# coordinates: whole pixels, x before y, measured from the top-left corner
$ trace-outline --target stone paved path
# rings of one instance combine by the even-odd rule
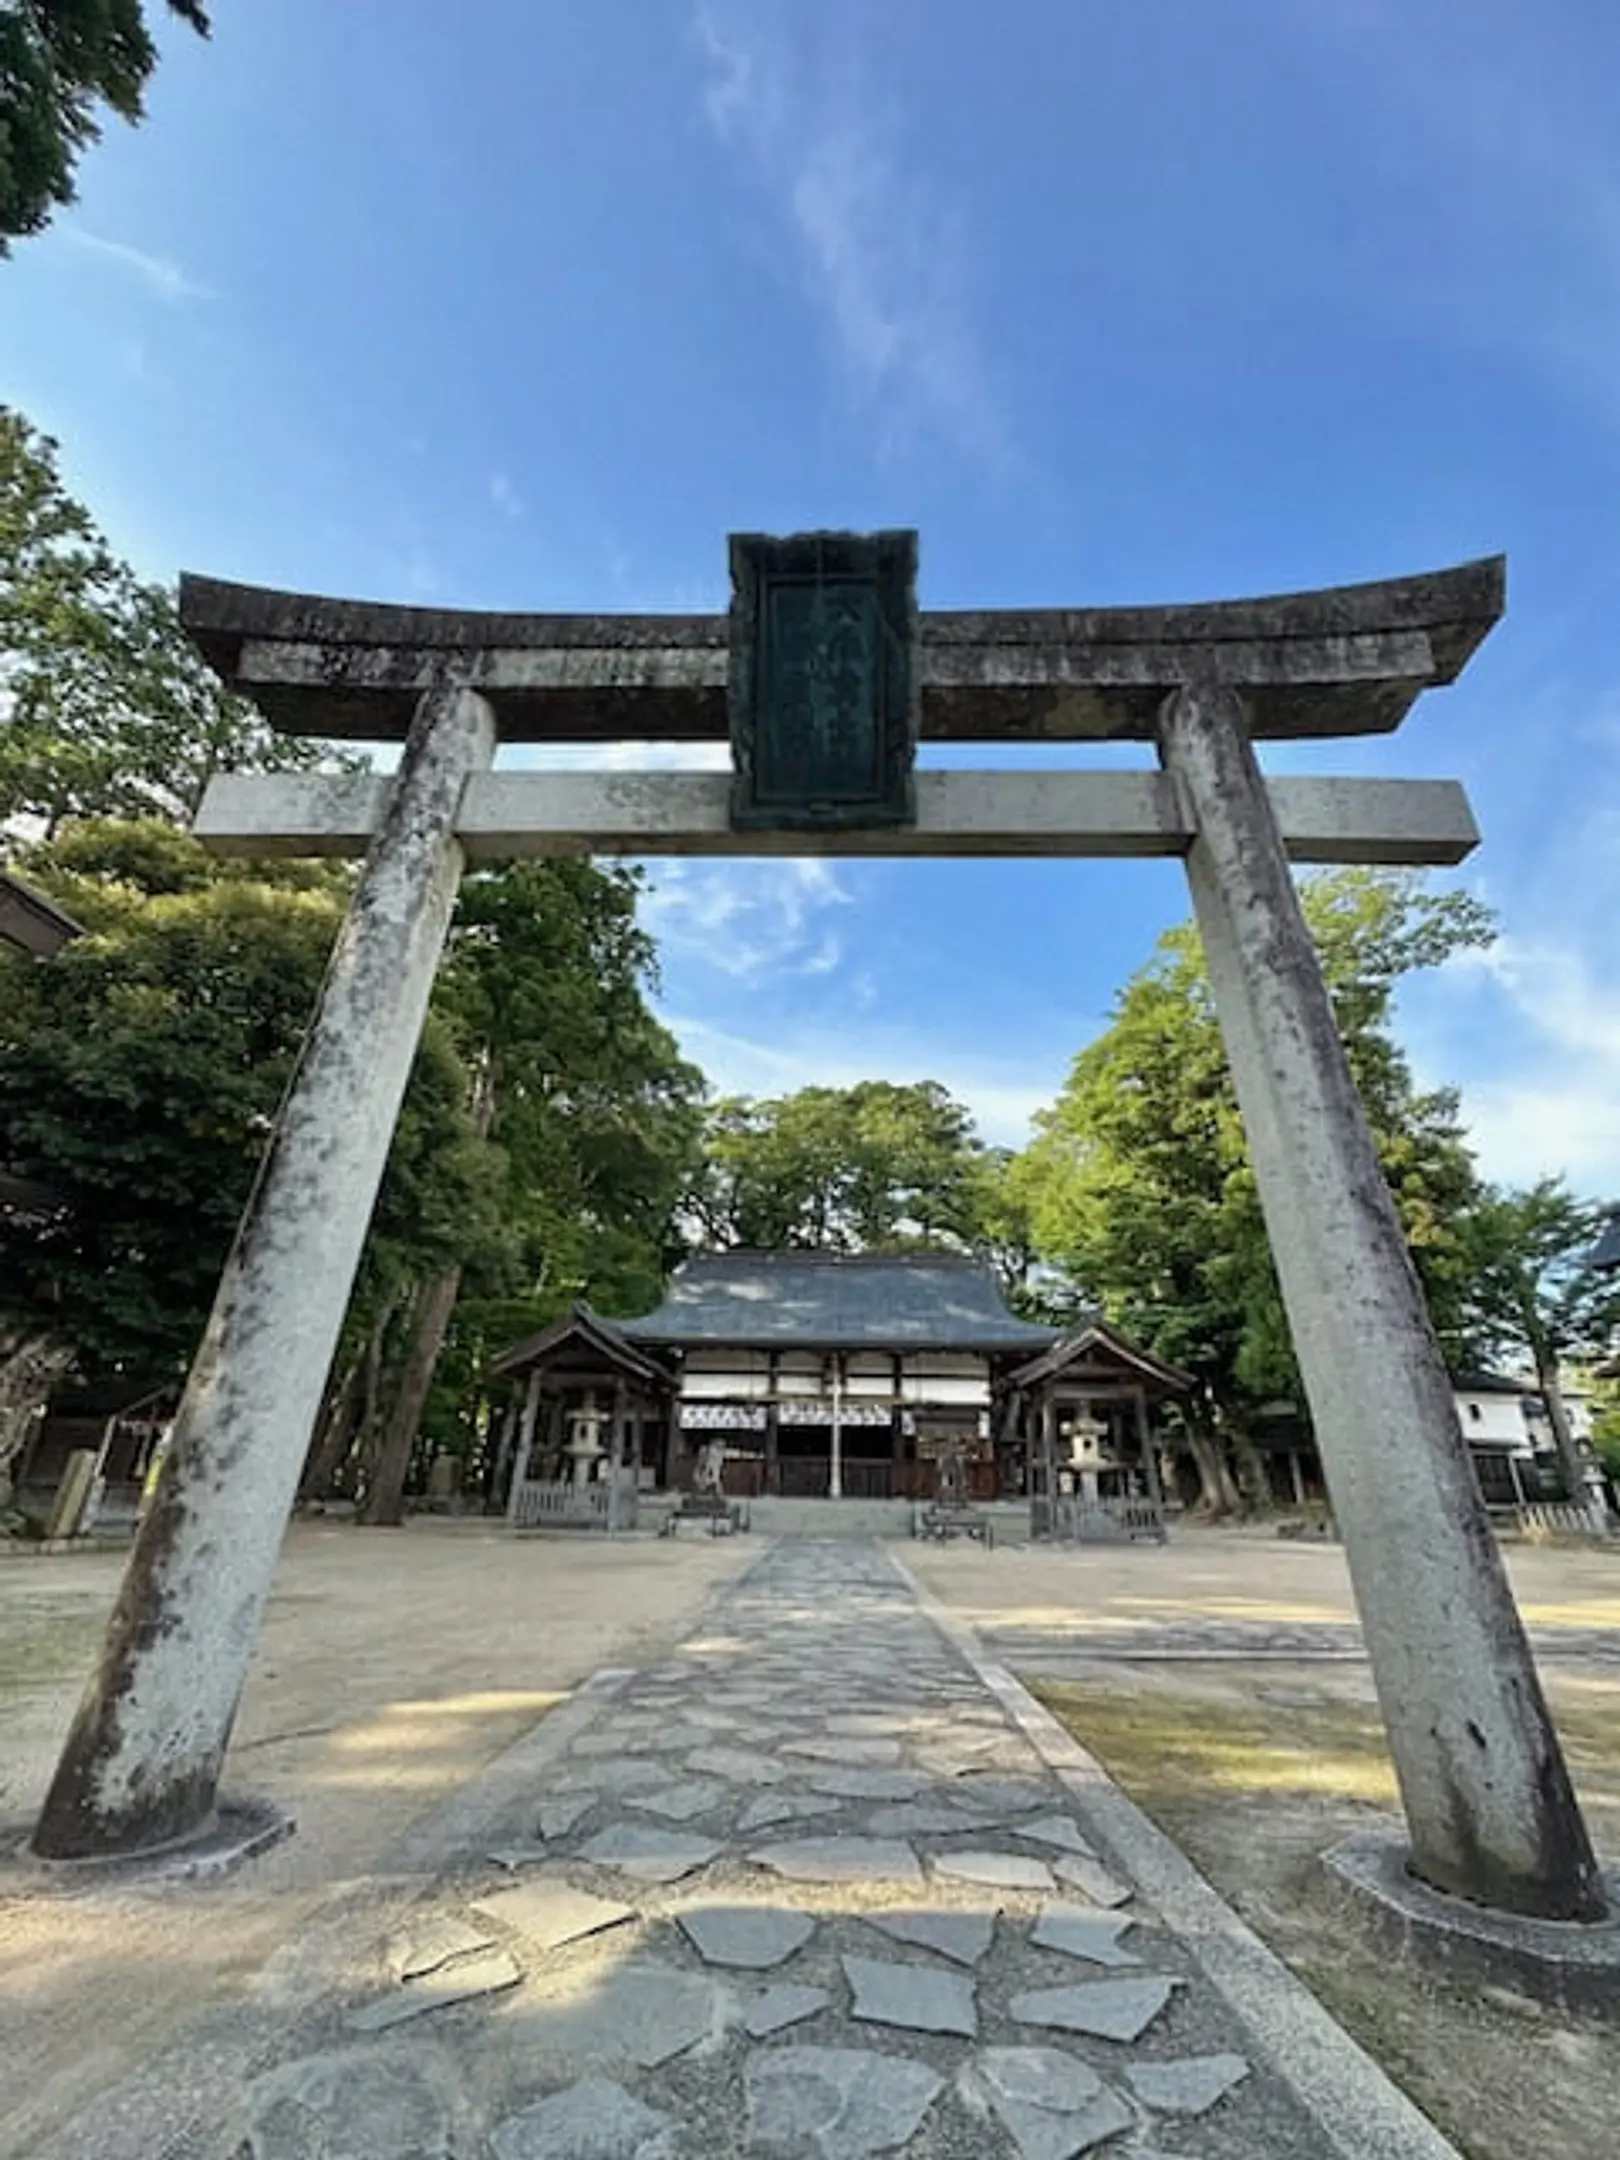
[[[504,1840],[468,1857],[290,2038],[293,2053],[254,2083],[224,2152],[264,2160],[706,2160],[732,2154],[847,2160],[880,2154],[1020,2160],[1276,2160],[1331,2151],[1290,2086],[1270,2070],[1224,1999],[1108,1851],[1080,1805],[875,1544],[781,1543],[732,1586],[673,1660],[629,1678],[577,1732]]]

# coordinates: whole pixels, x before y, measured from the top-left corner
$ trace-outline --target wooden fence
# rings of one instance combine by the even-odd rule
[[[1031,1499],[1031,1537],[1067,1544],[1131,1543],[1140,1541],[1165,1542],[1168,1534],[1163,1508],[1146,1498],[1116,1499],[1090,1503],[1072,1495],[1049,1498],[1037,1497]]]
[[[1527,1502],[1507,1511],[1493,1511],[1504,1527],[1516,1528],[1520,1534],[1530,1537],[1601,1537],[1607,1534],[1606,1526],[1600,1526],[1589,1508],[1565,1502]]]
[[[524,1481],[515,1490],[509,1512],[509,1526],[516,1530],[557,1528],[607,1530],[609,1509],[609,1484],[605,1479],[578,1486],[572,1480]],[[638,1497],[634,1481],[626,1476],[620,1480],[616,1527],[630,1531],[637,1526]]]

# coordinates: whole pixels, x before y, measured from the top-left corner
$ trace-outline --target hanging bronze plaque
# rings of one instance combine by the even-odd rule
[[[730,822],[741,830],[828,830],[902,826],[915,822],[914,764],[918,728],[917,534],[897,529],[874,534],[732,535],[729,694],[730,731],[734,770]]]

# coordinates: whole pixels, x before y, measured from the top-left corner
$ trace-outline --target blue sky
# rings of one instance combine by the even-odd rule
[[[140,566],[442,605],[650,609],[724,606],[727,530],[916,524],[924,605],[1043,605],[1214,598],[1410,572],[1505,549],[1511,609],[1458,688],[1426,699],[1394,740],[1274,754],[1273,769],[1454,775],[1468,784],[1486,843],[1460,876],[1500,911],[1499,947],[1407,992],[1402,1032],[1425,1079],[1457,1081],[1485,1168],[1505,1180],[1565,1169],[1582,1190],[1620,1192],[1620,494],[1620,13],[1593,0],[952,0],[485,0],[474,10],[412,0],[220,0],[212,44],[169,30],[144,129],[113,127],[84,165],[80,204],[0,268],[0,393],[61,438],[68,479]],[[815,1079],[939,1077],[974,1105],[991,1137],[1015,1142],[1186,895],[1172,864],[689,864],[658,871],[649,915],[663,943],[665,1012],[719,1086],[771,1092]]]

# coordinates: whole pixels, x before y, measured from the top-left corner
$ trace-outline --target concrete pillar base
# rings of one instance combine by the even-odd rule
[[[1586,1923],[1538,1920],[1479,1905],[1438,1892],[1410,1873],[1408,1845],[1394,1832],[1361,1833],[1328,1850],[1322,1861],[1338,1904],[1353,1925],[1398,1959],[1439,1973],[1449,1980],[1508,1989],[1566,2012],[1614,2017],[1620,1996],[1620,1869],[1604,1872],[1611,1917]]]
[[[118,1889],[216,1881],[295,1834],[297,1818],[266,1800],[234,1799],[221,1802],[200,1827],[187,1835],[133,1855],[95,1856],[62,1860],[44,1858],[25,1847],[22,1856],[40,1877],[77,1888],[94,1881]]]

